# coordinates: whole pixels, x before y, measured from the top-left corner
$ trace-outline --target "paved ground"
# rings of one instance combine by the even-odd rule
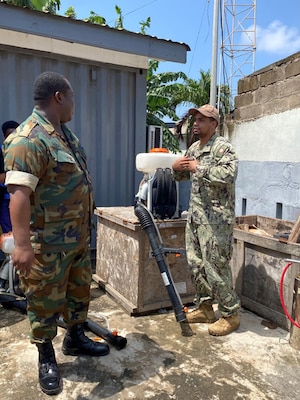
[[[117,328],[119,335],[127,338],[127,345],[122,351],[112,347],[109,355],[99,358],[64,356],[60,350],[65,329],[60,328],[54,344],[64,384],[63,393],[52,397],[58,400],[85,400],[108,399],[119,400],[144,399],[165,400],[169,399],[180,400],[293,400],[300,397],[299,377],[300,373],[300,352],[289,345],[289,333],[279,328],[271,329],[265,326],[265,320],[245,310],[240,311],[241,327],[229,336],[216,338],[208,335],[206,323],[193,325],[195,335],[191,337],[184,337],[172,311],[163,310],[159,313],[137,317],[131,317],[107,294],[93,284],[90,318],[105,325],[105,320],[99,318],[98,312],[102,312],[108,317],[111,329]],[[35,347],[29,343],[27,334],[28,330],[27,318],[12,310],[6,310],[0,307],[0,392],[2,400],[38,400],[51,398],[40,391],[37,378],[37,352]]]

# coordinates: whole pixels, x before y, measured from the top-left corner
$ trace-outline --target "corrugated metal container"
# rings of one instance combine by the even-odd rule
[[[8,52],[0,48],[0,64],[1,86],[0,106],[2,122],[8,119],[14,119],[21,122],[30,114],[33,107],[32,90],[32,85],[36,77],[40,72],[48,70],[56,71],[66,76],[70,81],[75,92],[75,113],[74,118],[68,125],[80,139],[88,157],[88,163],[94,185],[96,202],[97,206],[105,206],[128,205],[132,204],[138,185],[138,180],[135,168],[135,156],[137,152],[144,151],[146,146],[145,129],[145,118],[139,119],[143,124],[138,125],[136,117],[137,112],[145,116],[146,109],[145,100],[141,100],[141,96],[137,96],[137,91],[145,92],[145,72],[124,67],[119,69],[103,65],[93,65],[41,56],[41,54],[27,54],[16,52]]]
[[[89,168],[93,181],[97,206],[132,206],[142,174],[135,169],[135,155],[146,150],[146,76],[148,65],[148,58],[182,62],[186,62],[186,52],[190,50],[187,45],[131,32],[48,14],[6,4],[0,2],[0,79],[1,85],[0,108],[0,122],[11,119],[21,122],[31,113],[33,106],[32,86],[35,79],[41,72],[49,70],[59,72],[68,78],[75,92],[75,115],[68,125],[79,138],[87,154]]]

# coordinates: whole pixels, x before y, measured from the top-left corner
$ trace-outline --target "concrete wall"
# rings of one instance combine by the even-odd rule
[[[236,215],[243,215],[255,214],[294,221],[300,213],[300,141],[298,136],[300,132],[300,52],[268,66],[240,80],[238,86],[238,94],[235,99],[235,109],[233,114],[226,117],[225,126],[225,134],[236,148],[240,159],[236,195]]]

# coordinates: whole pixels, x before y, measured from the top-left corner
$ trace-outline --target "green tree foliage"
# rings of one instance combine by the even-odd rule
[[[189,78],[185,79],[183,83],[183,88],[173,100],[176,105],[186,106],[188,109],[192,107],[198,108],[201,106],[210,102],[210,96],[211,76],[210,71],[206,72],[200,69],[200,77],[198,80]],[[184,116],[176,123],[176,134],[179,139],[183,141],[183,136],[182,132],[183,126],[185,126],[186,136],[186,144],[188,148],[197,138],[195,138],[192,131],[193,122],[186,111]],[[222,85],[216,89],[219,97],[219,109],[220,115],[224,115],[230,111],[230,88],[226,85]]]
[[[197,81],[197,79],[186,78],[184,82],[184,88],[180,93],[178,98],[174,99],[176,103],[190,106],[190,105],[194,106],[198,106],[209,103],[210,95],[210,85],[211,79],[210,72],[205,72],[201,70],[200,73],[200,77]]]
[[[186,75],[182,72],[171,72],[155,74],[160,63],[156,60],[149,60],[149,67],[147,73],[147,125],[157,125],[162,126],[163,132],[163,146],[174,152],[180,151],[179,141],[172,133],[162,119],[168,116],[171,120],[175,121],[179,119],[176,114],[176,105],[173,98],[179,98],[179,94],[183,89],[183,84],[178,82],[179,78],[183,80],[187,79]]]
[[[164,146],[171,150],[176,152],[179,148],[179,142],[169,130],[163,120],[167,117],[176,122],[176,135],[178,139],[183,140],[182,127],[187,125],[186,145],[189,146],[195,139],[192,133],[192,122],[187,113],[180,119],[176,112],[179,106],[184,106],[188,109],[192,107],[199,107],[210,102],[210,94],[211,76],[210,71],[206,71],[200,70],[200,79],[193,79],[189,78],[182,72],[169,72],[156,74],[159,64],[157,60],[150,60],[147,76],[147,124],[158,125],[163,126],[163,138]],[[230,109],[230,92],[228,86],[224,85],[220,87],[220,115],[228,113]]]
[[[95,24],[106,25],[106,21],[105,18],[99,15],[92,11],[90,11],[90,15],[89,17],[84,19],[85,22],[90,22]]]
[[[150,27],[151,19],[149,16],[146,21],[141,21],[140,24],[140,32],[145,35],[146,33],[146,29]]]
[[[36,10],[48,12],[52,14],[56,14],[56,11],[59,10],[60,6],[60,0],[6,0],[7,3],[10,4],[18,6],[27,7]]]
[[[209,70],[206,72],[200,69],[200,75],[199,79],[185,78],[183,80],[183,84],[180,91],[174,95],[173,100],[173,106],[177,107],[178,105],[190,107],[199,107],[210,102],[210,97],[211,75]],[[220,105],[220,113],[223,114],[230,112],[229,101],[229,87],[225,85],[221,85],[219,89],[217,86],[217,92],[219,93],[220,99],[219,103]]]
[[[187,79],[186,75],[182,72],[168,72],[156,74],[159,63],[157,60],[150,60],[147,75],[147,110],[149,114],[153,114],[161,118],[167,116],[174,120],[178,119],[176,112],[176,105],[173,100],[179,98],[179,94],[184,88],[183,84],[176,82],[180,79]]]
[[[30,0],[9,0],[5,1],[9,4],[11,4],[16,6],[20,6],[24,7],[33,8],[32,3],[32,1]]]
[[[122,12],[120,7],[116,5],[115,7],[115,11],[116,11],[118,17],[117,18],[115,22],[115,26],[113,26],[117,29],[124,29],[123,22],[123,17]]]
[[[72,19],[76,19],[77,17],[76,11],[75,10],[73,6],[70,6],[66,11],[64,14],[65,16],[70,18]]]
[[[43,7],[42,6],[42,11],[51,13],[52,14],[56,14],[56,11],[60,9],[60,0],[47,0],[46,2],[37,0],[35,1],[39,1],[41,3],[45,3]]]

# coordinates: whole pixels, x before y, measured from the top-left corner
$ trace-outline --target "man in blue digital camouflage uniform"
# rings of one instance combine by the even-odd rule
[[[199,135],[199,139],[189,147],[185,156],[176,160],[173,165],[175,180],[191,179],[191,185],[190,202],[186,228],[186,243],[187,259],[193,274],[196,290],[195,303],[198,308],[187,314],[187,322],[192,323],[210,323],[208,330],[211,335],[220,336],[226,335],[237,329],[240,324],[237,311],[240,307],[240,302],[232,286],[232,276],[230,264],[232,253],[233,228],[235,220],[235,182],[237,174],[238,158],[232,146],[225,138],[218,136],[215,132],[219,122],[219,114],[217,109],[210,105],[205,105],[197,109],[193,108],[189,110],[189,115],[194,117],[193,134]],[[212,306],[213,302],[217,302],[221,318],[216,321],[214,310]]]
[[[47,394],[52,395],[61,392],[62,384],[51,340],[57,335],[57,320],[61,314],[68,327],[62,348],[64,355],[82,355],[101,356],[109,353],[109,348],[106,344],[94,342],[84,334],[83,324],[87,317],[90,297],[91,267],[89,247],[94,205],[92,186],[86,163],[86,157],[78,139],[65,125],[73,117],[74,101],[72,88],[65,76],[52,72],[44,72],[38,76],[34,83],[34,94],[35,108],[31,114],[3,144],[6,170],[6,183],[10,196],[10,210],[15,246],[13,254],[13,263],[19,274],[24,292],[28,302],[28,315],[31,327],[31,342],[37,345],[39,356],[39,382],[42,390]]]

